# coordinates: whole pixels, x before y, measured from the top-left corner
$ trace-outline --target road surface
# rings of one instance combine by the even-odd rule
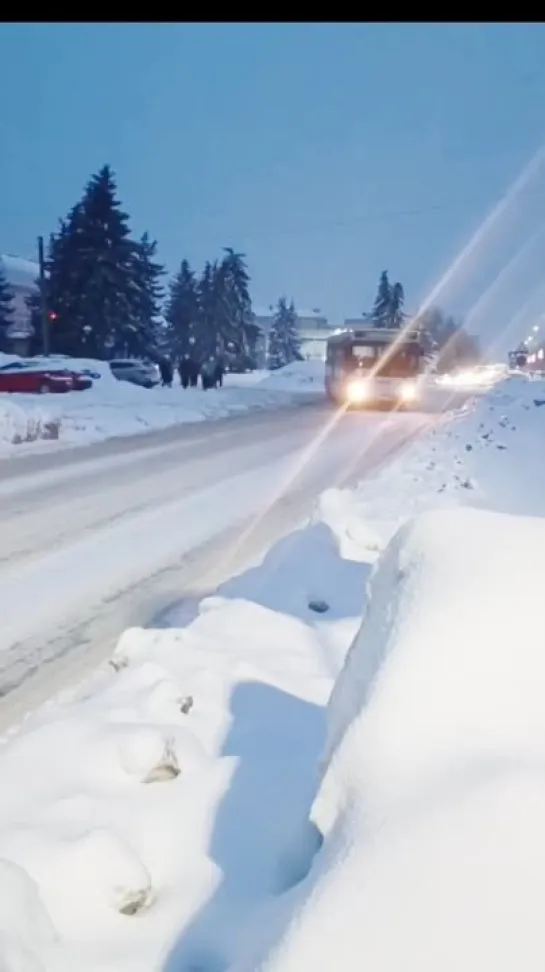
[[[335,420],[331,407],[323,405],[273,413],[259,413],[231,421],[179,427],[142,438],[99,444],[88,449],[33,457],[0,467],[0,612],[2,619],[0,658],[0,732],[67,683],[79,680],[110,654],[120,633],[129,625],[143,625],[182,596],[207,594],[230,575],[256,562],[272,544],[302,523],[310,515],[315,498],[327,487],[348,484],[374,471],[435,419],[431,415],[350,413]]]

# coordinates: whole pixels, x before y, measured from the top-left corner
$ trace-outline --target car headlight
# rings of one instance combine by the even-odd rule
[[[353,380],[347,384],[346,395],[348,401],[354,403],[362,402],[368,399],[370,391],[368,383],[364,380],[361,379],[357,380]]]
[[[418,397],[418,389],[416,383],[408,381],[403,383],[401,387],[401,396],[402,400],[407,401],[412,401]]]

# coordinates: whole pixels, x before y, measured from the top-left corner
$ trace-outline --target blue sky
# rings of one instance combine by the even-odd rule
[[[0,26],[0,66],[3,142],[0,157],[0,251],[31,257],[38,233],[48,234],[80,194],[89,175],[107,161],[117,173],[120,197],[137,233],[147,229],[159,240],[161,257],[172,271],[184,256],[198,267],[228,244],[247,253],[256,305],[268,304],[284,291],[303,307],[320,307],[334,320],[357,314],[372,302],[378,274],[385,268],[405,285],[409,310],[421,301],[545,139],[545,27],[540,25],[5,25]],[[466,314],[508,260],[540,227],[545,200],[544,165],[521,198],[516,200],[438,301],[455,313]],[[496,340],[525,300],[528,305],[518,329],[545,306],[539,287],[545,279],[545,237],[540,237],[472,315],[472,324],[485,340]]]

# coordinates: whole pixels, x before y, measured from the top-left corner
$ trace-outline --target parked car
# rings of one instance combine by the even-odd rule
[[[62,390],[69,390],[80,391],[87,390],[92,387],[93,381],[88,372],[75,371],[71,369],[54,365],[42,365],[32,360],[22,360],[20,361],[14,361],[0,368],[0,374],[7,373],[42,375],[46,372],[48,376],[56,375],[71,382],[71,387]],[[30,381],[30,385],[32,388],[34,383]]]
[[[157,366],[152,364],[148,364],[142,361],[134,359],[115,359],[109,362],[112,374],[119,380],[129,382],[148,389],[156,386],[160,381],[160,377]]]
[[[73,376],[69,373],[50,370],[45,367],[39,368],[33,368],[11,364],[0,367],[0,393],[28,393],[33,394],[56,393],[64,393],[74,390],[74,383]]]

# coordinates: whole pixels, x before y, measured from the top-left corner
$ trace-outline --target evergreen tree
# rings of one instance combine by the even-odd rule
[[[162,322],[160,316],[160,310],[163,293],[160,279],[165,272],[164,267],[156,261],[157,242],[150,239],[147,231],[135,246],[133,264],[134,287],[131,300],[131,315],[124,325],[122,342],[125,348],[124,353],[131,356],[157,357],[160,350],[159,346],[162,342]]]
[[[174,360],[178,361],[186,354],[191,354],[197,342],[197,333],[200,321],[199,308],[199,287],[196,277],[187,260],[183,259],[178,272],[170,283],[168,299],[165,311],[165,315],[167,326],[167,340],[169,351]]]
[[[218,269],[218,284],[224,309],[219,323],[219,336],[224,350],[229,349],[237,354],[253,358],[260,332],[255,322],[249,290],[250,280],[246,265],[244,254],[237,253],[231,248],[225,248],[225,255]]]
[[[89,182],[81,206],[76,207],[76,218],[72,227],[71,238],[78,287],[79,319],[84,345],[92,356],[102,357],[131,353],[134,341],[129,339],[129,327],[137,327],[133,316],[137,286],[135,270],[138,265],[138,247],[131,241],[127,215],[121,211],[116,195],[116,185],[110,168],[106,165]]]
[[[405,315],[403,311],[404,300],[405,298],[403,285],[399,282],[396,282],[391,289],[390,305],[389,326],[393,328],[401,329],[403,326]]]
[[[218,351],[220,322],[224,309],[221,300],[221,281],[218,264],[207,261],[197,286],[198,314],[198,325],[195,329],[193,346],[195,350],[196,359],[201,362],[211,355],[215,355]]]
[[[392,288],[389,281],[388,273],[385,269],[381,274],[378,287],[377,295],[369,318],[373,326],[379,328],[386,328],[390,326],[392,302]]]
[[[301,360],[301,343],[297,325],[297,317],[293,301],[288,305],[286,298],[282,296],[279,300],[269,334],[268,351],[268,367],[272,370],[278,369],[297,360]]]
[[[380,276],[376,299],[371,312],[364,315],[371,325],[378,328],[401,328],[405,319],[403,308],[405,296],[403,286],[399,281],[391,286],[387,271],[383,271]]]
[[[7,334],[8,328],[12,322],[13,314],[13,296],[4,274],[0,268],[0,351],[7,351],[9,344]]]
[[[81,354],[105,358],[118,354],[143,353],[147,350],[150,326],[149,314],[156,304],[156,296],[152,284],[157,282],[156,269],[153,259],[155,245],[147,238],[139,243],[131,241],[127,215],[120,210],[114,178],[109,166],[105,166],[88,183],[83,198],[70,212],[66,220],[61,222],[59,232],[51,238],[46,261],[48,312],[54,315],[54,324],[51,328],[51,348],[54,352],[75,355]]]

